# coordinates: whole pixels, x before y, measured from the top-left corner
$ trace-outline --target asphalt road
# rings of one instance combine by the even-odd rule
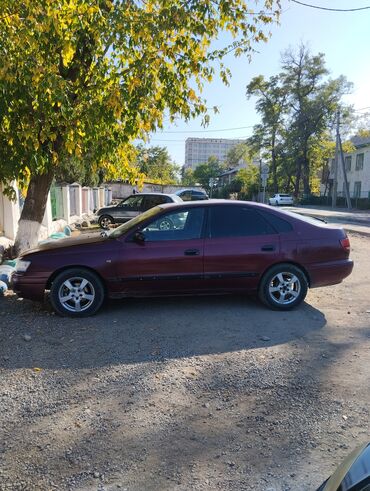
[[[284,313],[269,311],[254,299],[239,296],[112,301],[95,317],[82,320],[65,319],[55,316],[47,307],[8,295],[0,300],[0,490],[105,490],[124,489],[128,491],[205,490],[314,491],[353,447],[369,439],[368,427],[370,400],[369,381],[370,351],[370,238],[351,236],[355,266],[353,274],[340,285],[310,291],[306,303],[295,311]]]

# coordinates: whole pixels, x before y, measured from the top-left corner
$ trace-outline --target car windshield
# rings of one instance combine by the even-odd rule
[[[161,211],[161,206],[157,206],[152,208],[132,219],[124,223],[115,229],[106,233],[109,238],[117,238],[121,236],[127,232],[132,228],[149,218],[153,217]]]

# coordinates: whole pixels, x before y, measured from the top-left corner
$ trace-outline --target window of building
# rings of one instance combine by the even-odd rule
[[[361,182],[355,182],[354,185],[354,197],[356,198],[360,198],[361,196]]]
[[[346,172],[347,172],[351,171],[352,157],[353,156],[346,156],[345,159],[345,168]]]
[[[361,153],[356,155],[356,170],[361,170],[363,169],[364,157],[364,153]]]

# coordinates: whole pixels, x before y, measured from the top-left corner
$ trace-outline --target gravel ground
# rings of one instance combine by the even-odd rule
[[[370,298],[369,294],[370,262],[370,238],[352,235],[353,257],[356,262],[354,272],[342,285],[310,291],[303,307],[289,313],[272,312],[261,306],[257,301],[239,296],[169,299],[140,299],[110,303],[95,317],[83,320],[62,319],[54,315],[48,307],[17,298],[10,293],[0,300],[0,371],[2,386],[0,393],[0,490],[84,490],[170,491],[205,490],[314,491],[351,449],[369,439]]]

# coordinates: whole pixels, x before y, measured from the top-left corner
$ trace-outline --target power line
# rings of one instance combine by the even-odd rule
[[[158,139],[154,138],[154,139],[149,138],[150,142],[161,142],[180,143],[184,143],[186,140],[186,138],[180,140],[174,139],[175,140],[167,139]],[[233,138],[232,139],[242,140],[246,140],[250,135],[248,136],[241,136]],[[216,136],[214,139],[218,139]]]
[[[355,109],[354,112],[358,112],[363,110],[370,109],[370,106],[366,107],[360,108],[359,109]]]
[[[255,125],[251,125],[247,126],[231,128],[227,128],[210,130],[211,129],[205,130],[192,130],[166,131],[161,132],[163,133],[198,133],[217,132],[232,131],[242,129],[253,128],[254,126]]]
[[[339,12],[349,12],[365,10],[370,9],[370,6],[361,7],[357,8],[345,9],[329,8],[310,4],[305,3],[298,0],[289,0],[297,4],[308,7],[321,10]]]

